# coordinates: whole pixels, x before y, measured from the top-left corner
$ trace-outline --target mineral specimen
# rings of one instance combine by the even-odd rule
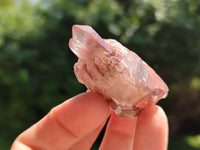
[[[138,115],[141,109],[142,109],[148,105],[157,103],[161,99],[167,97],[168,88],[161,78],[157,75],[153,69],[149,66],[138,56],[133,52],[129,50],[121,44],[115,40],[111,39],[102,39],[90,26],[84,25],[74,25],[72,29],[73,33],[73,37],[70,39],[69,44],[70,49],[79,57],[78,62],[74,66],[74,71],[78,81],[86,85],[87,88],[102,95],[106,98],[109,103],[111,108],[118,114],[127,118],[132,118]]]

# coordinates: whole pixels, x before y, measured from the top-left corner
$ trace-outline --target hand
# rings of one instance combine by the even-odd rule
[[[166,150],[168,141],[168,125],[167,118],[164,112],[160,107],[156,105],[152,105],[146,108],[141,112],[139,116],[133,119],[128,119],[121,117],[110,111],[110,110],[105,100],[99,95],[91,92],[87,92],[74,97],[59,105],[51,110],[45,117],[21,134],[17,138],[12,145],[11,150],[68,150],[66,149],[75,150],[89,150],[99,133],[105,124],[111,113],[111,117],[107,126],[106,132],[100,147],[99,150]]]

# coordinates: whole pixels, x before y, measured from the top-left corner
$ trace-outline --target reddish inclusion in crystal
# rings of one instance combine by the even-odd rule
[[[78,58],[78,62],[74,66],[74,71],[78,81],[86,85],[87,88],[102,95],[107,99],[109,103],[111,108],[118,114],[127,118],[132,118],[138,115],[141,109],[147,106],[147,105],[157,103],[161,99],[166,97],[168,92],[168,87],[161,78],[157,75],[153,69],[149,66],[138,56],[133,52],[129,50],[121,44],[115,40],[111,39],[102,39],[90,26],[84,25],[74,25],[72,30],[73,32],[73,38],[70,39],[69,44],[70,48]]]

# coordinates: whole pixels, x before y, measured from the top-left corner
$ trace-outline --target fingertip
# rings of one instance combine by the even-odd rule
[[[102,109],[106,109],[106,112],[107,110],[110,114],[110,110],[107,102],[103,96],[97,93],[92,92],[89,90],[87,90],[87,92],[81,94],[81,97],[82,95],[84,100],[86,100],[87,98],[88,102],[89,103],[93,103],[91,104],[98,105],[100,107],[102,107]]]
[[[165,113],[161,107],[156,105],[151,105],[146,108],[142,110],[138,117],[136,131],[135,139],[134,144],[134,150],[147,150],[145,149],[152,150],[165,150],[167,149],[168,141],[168,122],[167,117]],[[144,143],[145,141],[145,145]]]
[[[90,92],[86,92],[81,94],[80,94],[70,99],[69,100],[53,109],[52,112],[55,115],[53,116],[62,122],[62,123],[75,132],[75,134],[82,135],[89,131],[89,130],[95,128],[93,127],[98,126],[106,120],[110,114],[110,110],[108,105],[104,97],[96,93]],[[86,129],[84,131],[83,127],[84,128]]]
[[[99,149],[102,150],[108,150],[113,149],[122,150],[126,149],[127,150],[131,150],[133,146],[133,141],[135,133],[135,129],[137,121],[137,118],[129,119],[122,117],[118,115],[114,112],[112,112],[110,119],[107,126],[105,134],[103,140]]]
[[[148,122],[150,121],[154,123],[155,124],[162,126],[166,126],[168,124],[168,120],[166,115],[163,109],[161,109],[163,108],[157,105],[151,105],[142,110],[140,114],[139,113],[138,121],[143,122]]]

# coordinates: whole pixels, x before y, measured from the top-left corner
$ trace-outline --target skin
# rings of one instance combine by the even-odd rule
[[[99,150],[109,150],[113,149],[118,150],[167,150],[168,138],[168,123],[167,118],[164,112],[160,107],[156,105],[152,105],[142,110],[138,117],[132,119],[128,119],[121,117],[110,111],[107,102],[99,95],[91,92],[87,92],[78,95],[68,100],[52,109],[47,115],[38,122],[22,133],[18,136],[12,145],[11,150],[81,150],[89,150],[109,117],[110,117],[103,140],[100,146]]]

